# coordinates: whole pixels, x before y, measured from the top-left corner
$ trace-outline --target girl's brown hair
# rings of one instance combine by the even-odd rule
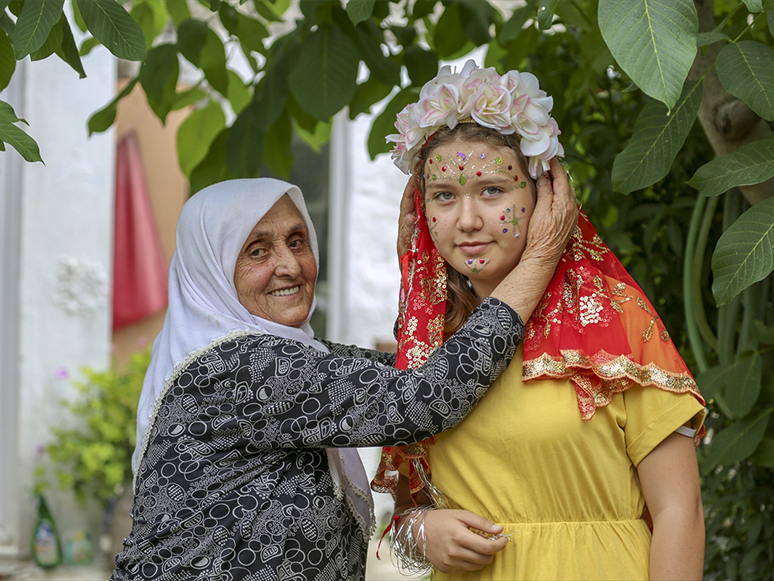
[[[421,192],[425,192],[424,163],[435,149],[457,139],[481,143],[494,147],[506,147],[513,150],[523,167],[527,169],[527,162],[525,157],[518,146],[516,139],[475,123],[460,123],[453,129],[445,127],[431,136],[420,151],[418,162],[414,172]],[[465,322],[474,308],[478,305],[478,300],[473,290],[469,285],[467,277],[455,269],[447,261],[446,265],[447,275],[447,297],[444,332],[447,336],[457,331]]]

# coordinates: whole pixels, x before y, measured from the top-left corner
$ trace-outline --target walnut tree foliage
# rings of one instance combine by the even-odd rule
[[[222,179],[257,176],[262,165],[283,177],[292,166],[291,139],[296,134],[315,147],[329,138],[331,117],[346,109],[351,119],[387,101],[375,118],[367,142],[371,156],[388,151],[384,136],[392,131],[395,114],[417,97],[420,87],[437,73],[440,61],[463,56],[476,47],[485,47],[485,66],[533,71],[555,102],[553,113],[561,129],[568,163],[585,210],[655,304],[708,400],[711,441],[700,449],[707,528],[706,578],[774,578],[774,354],[773,270],[774,266],[774,0],[530,0],[506,2],[479,0],[143,0],[72,0],[74,19],[63,12],[63,0],[0,0],[0,91],[10,82],[17,59],[57,56],[83,77],[86,73],[79,58],[100,43],[119,58],[141,62],[138,73],[118,96],[88,120],[90,132],[103,131],[114,123],[117,103],[139,83],[162,123],[171,110],[195,105],[178,132],[178,158],[193,192]],[[28,134],[0,92],[0,151],[8,143],[29,161],[39,160],[33,121]],[[178,82],[182,60],[202,73],[196,86],[182,88]],[[253,70],[248,79],[229,69],[230,57],[239,51]],[[73,25],[87,35],[79,47],[73,39]]]

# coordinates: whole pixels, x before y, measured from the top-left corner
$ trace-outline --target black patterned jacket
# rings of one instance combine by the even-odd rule
[[[508,364],[523,335],[523,325],[516,313],[496,299],[486,299],[461,329],[431,356],[424,366],[409,371],[392,368],[395,355],[328,343],[331,353],[324,353],[300,343],[270,335],[238,334],[221,339],[197,354],[170,379],[158,400],[136,476],[132,531],[116,558],[115,581],[142,579],[175,580],[335,581],[364,579],[367,541],[344,494],[337,495],[327,464],[326,447],[356,447],[409,444],[459,424]]]

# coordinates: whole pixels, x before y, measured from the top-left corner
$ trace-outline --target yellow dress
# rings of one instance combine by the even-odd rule
[[[691,394],[675,394],[653,387],[635,387],[613,396],[611,404],[598,409],[590,422],[581,420],[575,391],[569,380],[537,380],[522,384],[522,349],[474,410],[455,428],[439,434],[428,455],[434,484],[448,496],[454,507],[469,510],[503,526],[512,539],[485,569],[458,576],[448,576],[435,570],[432,580],[455,579],[535,579],[558,580],[581,579],[648,579],[651,534],[642,516],[645,504],[635,466],[661,441],[690,419],[697,430],[703,421],[704,409]]]

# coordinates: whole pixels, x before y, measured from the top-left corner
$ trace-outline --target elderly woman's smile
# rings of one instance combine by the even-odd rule
[[[308,239],[308,230],[302,217],[293,202],[285,194],[256,225],[247,238],[236,260],[234,276],[234,282],[240,303],[253,315],[286,326],[299,327],[304,324],[311,310],[317,273],[317,267]]]

